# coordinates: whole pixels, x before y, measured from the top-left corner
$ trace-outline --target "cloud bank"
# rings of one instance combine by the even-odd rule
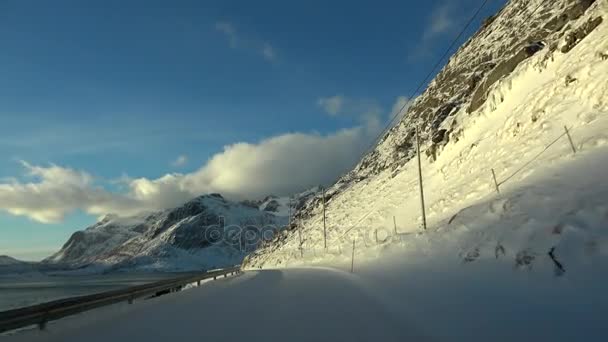
[[[132,178],[125,175],[105,183],[88,172],[52,164],[43,166],[21,161],[24,171],[22,178],[10,177],[0,179],[0,209],[13,215],[24,216],[41,223],[52,223],[61,222],[65,216],[77,210],[98,216],[110,213],[126,216],[178,206],[195,197],[209,193],[220,193],[231,200],[258,199],[270,194],[287,195],[321,184],[329,185],[341,175],[353,168],[369,145],[377,136],[384,124],[383,116],[394,116],[404,105],[408,106],[411,102],[408,98],[401,96],[397,98],[390,113],[383,113],[382,108],[374,101],[353,99],[338,95],[316,103],[322,107],[329,104],[329,109],[355,116],[361,124],[329,134],[311,133],[288,133],[268,138],[255,143],[240,142],[224,146],[223,150],[214,155],[196,171],[189,173],[169,173],[154,179],[144,178]],[[188,156],[182,155],[172,162],[173,167],[184,166],[188,161]],[[107,185],[112,185],[121,190],[109,191]]]
[[[226,21],[219,21],[215,23],[215,30],[221,33],[227,38],[229,45],[232,49],[241,49],[255,52],[268,62],[275,62],[277,59],[277,53],[275,48],[270,43],[261,41],[260,40],[245,36],[241,34],[233,23]]]
[[[25,180],[7,179],[0,182],[0,209],[14,215],[25,216],[42,223],[60,222],[69,213],[79,210],[95,215],[113,213],[124,216],[133,215],[140,212],[175,207],[194,197],[207,193],[218,192],[233,200],[260,198],[269,194],[290,194],[318,184],[329,184],[343,173],[351,169],[380,128],[380,121],[368,119],[365,124],[326,135],[315,133],[290,133],[277,136],[254,143],[241,142],[225,146],[222,152],[215,154],[198,170],[189,174],[171,173],[155,179],[122,177],[120,181],[126,189],[122,192],[111,192],[97,183],[97,179],[88,172],[55,165],[42,166],[21,162],[25,171]]]

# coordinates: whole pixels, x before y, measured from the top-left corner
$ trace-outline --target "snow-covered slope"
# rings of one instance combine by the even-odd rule
[[[37,263],[22,261],[9,256],[4,255],[0,255],[0,276],[9,275],[19,274],[24,273],[33,272],[37,270]]]
[[[21,261],[16,259],[9,256],[4,255],[0,255],[0,266],[4,266],[15,265],[25,263]]]
[[[316,186],[302,192],[287,196],[280,197],[273,195],[267,196],[261,200],[255,201],[248,200],[241,202],[242,204],[256,208],[262,211],[268,212],[280,217],[287,217],[303,207],[312,199],[316,196],[321,196],[321,186]]]
[[[529,268],[540,259],[556,260],[605,257],[608,252],[608,186],[604,174],[608,166],[608,27],[602,21],[608,14],[607,1],[527,1],[511,1],[482,27],[452,58],[404,117],[356,167],[328,190],[326,214],[328,253],[323,253],[323,223],[321,201],[312,201],[297,213],[293,225],[283,235],[261,249],[246,262],[249,267],[267,267],[298,264],[345,262],[350,261],[352,240],[356,238],[358,254],[368,250],[373,257],[388,245],[406,246],[407,250],[428,253],[453,252],[453,256],[468,263],[483,258],[507,258],[518,268]],[[414,134],[416,126],[421,127],[422,163],[429,231],[422,233]],[[574,156],[563,127],[569,127],[577,152]],[[501,193],[496,195],[491,169],[501,184]],[[303,240],[303,259],[300,250],[299,233]],[[551,261],[559,274],[559,265]]]
[[[87,229],[74,233],[60,251],[45,260],[46,263],[64,264],[73,267],[87,267],[92,270],[113,270],[124,269],[177,271],[212,268],[239,263],[245,255],[255,248],[261,238],[271,236],[286,223],[286,218],[276,216],[242,204],[229,201],[216,193],[199,197],[179,207],[163,211],[127,218],[123,218],[109,215]]]

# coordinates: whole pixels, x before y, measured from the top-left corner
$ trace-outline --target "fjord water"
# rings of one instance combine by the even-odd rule
[[[98,293],[157,281],[178,276],[178,274],[172,273],[121,273],[119,274],[87,275],[42,275],[28,276],[22,275],[8,276],[10,275],[0,276],[0,311],[9,310],[59,299]]]

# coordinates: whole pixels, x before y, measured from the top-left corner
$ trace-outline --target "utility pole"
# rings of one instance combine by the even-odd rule
[[[500,194],[499,185],[497,181],[496,174],[495,175],[495,170],[492,168],[491,170],[495,186],[496,191],[499,195]]]
[[[327,250],[326,227],[326,213],[325,194],[325,190],[326,189],[322,188],[322,195],[323,213],[323,221],[324,239],[324,246],[325,250]]]
[[[397,230],[396,221],[395,216],[393,216],[394,230],[395,235],[399,234],[397,232]]]
[[[420,193],[421,205],[422,213],[423,227],[425,231],[427,228],[425,209],[424,193],[423,188],[422,174],[421,167],[420,145],[419,138],[419,130],[417,125],[416,128],[416,137],[417,155],[418,163],[419,183]]]
[[[355,247],[355,239],[353,239],[352,253],[351,260],[351,273],[354,273],[354,263]]]
[[[576,154],[576,149],[570,134],[568,129],[567,126],[564,126],[565,132],[567,136],[570,143],[570,145],[574,154]]]
[[[288,229],[291,230],[292,216],[292,198],[290,195],[289,200],[288,208],[289,222]],[[299,224],[297,227],[299,239],[299,248],[301,256],[303,259],[302,241],[301,228]]]
[[[288,205],[288,230],[291,230],[291,211],[292,199],[290,195]]]

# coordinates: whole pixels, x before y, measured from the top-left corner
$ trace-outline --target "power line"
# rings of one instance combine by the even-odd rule
[[[449,53],[454,46],[481,12],[484,7],[488,4],[490,0],[484,0],[467,22],[463,28],[454,39],[423,80],[418,86],[410,95],[407,100],[399,110],[394,115],[378,136],[373,139],[363,156],[367,155],[375,147],[379,140],[390,128],[412,99],[426,83],[440,65],[443,60]],[[529,17],[533,16],[543,4],[544,0],[541,0],[539,4],[531,13]]]
[[[466,31],[489,1],[490,0],[484,0],[473,15],[469,19],[466,24],[449,46],[424,79],[408,99],[410,99],[424,86],[426,82],[433,74],[436,68],[440,65],[442,60],[447,56],[453,47]],[[379,135],[374,139],[364,155],[367,155],[376,144],[379,138],[382,137],[395,120],[407,105],[407,101],[393,117]],[[361,222],[370,215],[374,211],[370,211],[362,216],[355,224],[350,226],[338,239],[343,237],[357,226]],[[545,0],[540,0],[539,5],[533,10],[528,18],[529,20],[534,15],[543,4]],[[499,185],[505,182],[515,175],[515,173],[501,182]],[[550,147],[562,137],[561,136],[549,145]],[[265,260],[269,258],[268,255]],[[527,0],[522,0],[523,2]],[[516,173],[520,171],[519,169]]]
[[[430,71],[423,80],[418,86],[410,95],[407,100],[399,110],[394,115],[378,136],[372,141],[370,146],[366,150],[364,156],[368,154],[371,150],[376,145],[379,140],[388,130],[406,107],[411,100],[426,83],[433,74],[444,58],[448,55],[450,51],[466,31],[485,6],[490,0],[484,0],[475,12],[469,19],[466,24],[463,28],[451,43]]]

